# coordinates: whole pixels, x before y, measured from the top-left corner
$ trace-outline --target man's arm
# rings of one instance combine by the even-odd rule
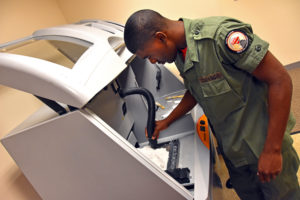
[[[258,173],[259,177],[262,182],[268,182],[275,177],[281,172],[282,168],[282,159],[281,150],[282,142],[288,119],[290,111],[291,100],[292,94],[292,83],[291,79],[289,75],[280,62],[268,51],[265,56],[259,65],[252,74],[258,79],[267,83],[268,87],[268,109],[269,119],[267,136],[264,147],[259,159],[258,166]]]
[[[187,90],[184,95],[181,101],[176,108],[172,111],[168,117],[162,120],[156,122],[156,126],[153,134],[152,139],[155,139],[159,137],[159,132],[167,128],[168,128],[169,125],[191,110],[196,104],[197,103],[193,96],[192,96],[188,90]]]

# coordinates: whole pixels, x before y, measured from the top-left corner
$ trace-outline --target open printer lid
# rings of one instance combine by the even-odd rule
[[[123,26],[114,23],[98,20],[85,20],[74,24],[61,26],[39,30],[35,32],[30,36],[25,38],[0,45],[0,84],[1,84],[27,92],[39,96],[79,108],[83,106],[89,101],[101,90],[119,75],[126,67],[126,62],[133,56],[125,47],[123,40]]]

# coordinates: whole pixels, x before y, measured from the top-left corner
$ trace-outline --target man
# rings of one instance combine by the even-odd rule
[[[141,58],[149,59],[151,63],[157,63],[174,62],[183,78],[187,90],[181,102],[166,119],[156,122],[156,127],[153,135],[154,139],[158,137],[160,131],[167,128],[170,124],[193,108],[199,102],[209,120],[228,169],[233,187],[241,199],[257,200],[262,199],[300,199],[299,186],[296,174],[299,166],[299,159],[292,146],[292,140],[289,134],[295,123],[294,119],[290,114],[290,108],[292,92],[292,83],[288,74],[282,65],[268,50],[268,43],[253,34],[251,26],[235,19],[224,17],[214,17],[193,20],[187,19],[181,19],[177,21],[170,20],[151,10],[141,10],[132,14],[125,24],[124,38],[127,48]]]

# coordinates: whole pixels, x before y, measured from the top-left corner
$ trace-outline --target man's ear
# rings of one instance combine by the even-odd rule
[[[163,32],[156,32],[155,34],[155,38],[159,40],[164,43],[165,43],[167,39],[167,35]]]

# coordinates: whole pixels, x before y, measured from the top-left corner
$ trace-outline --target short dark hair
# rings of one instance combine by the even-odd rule
[[[124,38],[127,49],[133,53],[136,53],[137,50],[143,48],[145,44],[157,31],[161,31],[166,25],[164,18],[165,20],[165,18],[157,12],[152,10],[146,9],[142,10],[140,10],[132,14],[127,21],[125,25],[124,34]]]

